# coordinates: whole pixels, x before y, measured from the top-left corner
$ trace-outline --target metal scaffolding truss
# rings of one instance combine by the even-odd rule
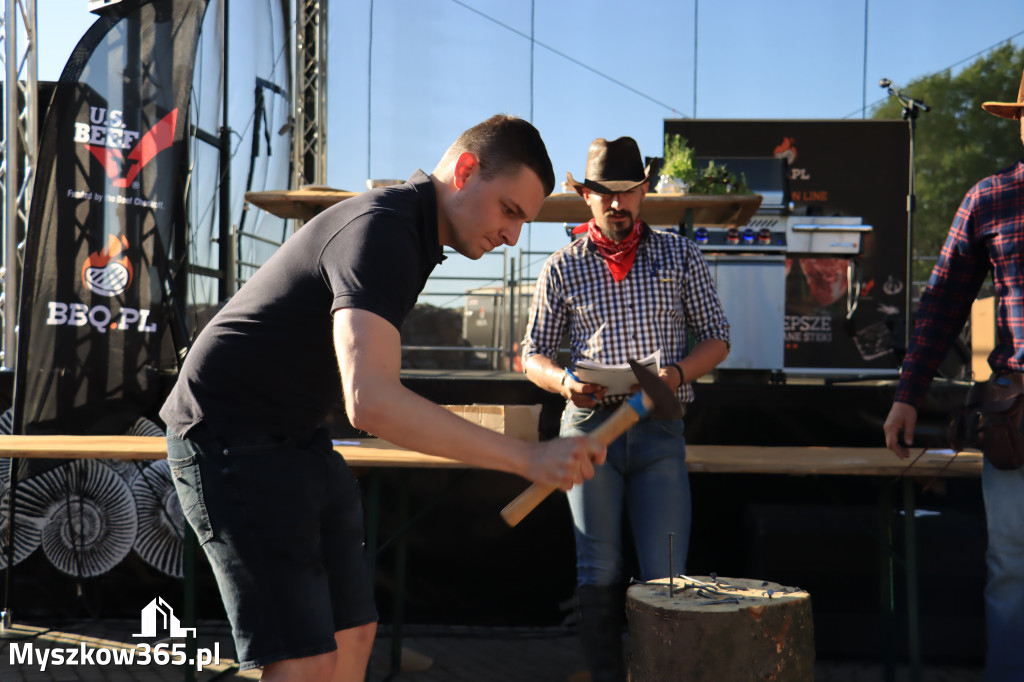
[[[13,370],[15,361],[18,294],[23,242],[35,173],[38,132],[38,97],[36,35],[36,0],[5,0],[0,37],[5,70],[4,91],[3,157],[0,163],[3,197],[2,266],[2,290],[0,294],[0,323],[2,327],[0,338],[0,364],[3,370]]]
[[[323,184],[326,177],[326,104],[327,0],[296,0],[295,39],[295,71],[292,106],[294,123],[293,132],[293,187],[298,188],[312,184]]]
[[[0,235],[0,371],[13,370],[17,343],[18,294],[23,255],[22,251],[35,176],[39,115],[37,68],[37,0],[4,0],[4,11],[0,26],[1,55],[4,61],[4,102],[3,139],[0,145],[0,187],[3,193],[3,229]],[[293,187],[324,183],[326,176],[326,104],[327,0],[295,0],[295,51],[292,107],[294,126],[292,130]]]

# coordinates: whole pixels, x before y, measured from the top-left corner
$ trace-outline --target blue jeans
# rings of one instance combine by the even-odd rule
[[[988,577],[984,592],[988,647],[984,681],[989,682],[1019,682],[1024,680],[1024,659],[1019,652],[1024,643],[1024,468],[1011,471],[998,470],[986,459],[983,466],[982,484],[988,531],[988,548],[986,554]]]
[[[691,520],[691,504],[682,420],[643,420],[608,446],[606,463],[597,469],[593,478],[570,489],[568,498],[574,522],[577,559],[577,584],[606,586],[624,582],[622,527],[623,509],[627,512],[639,562],[640,580],[669,577],[669,533],[673,534],[673,569],[676,574],[685,572]],[[569,403],[562,415],[561,436],[588,434],[610,416],[611,412],[578,408]]]

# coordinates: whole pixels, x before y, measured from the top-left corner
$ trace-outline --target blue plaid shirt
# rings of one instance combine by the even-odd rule
[[[994,371],[1024,371],[1024,160],[1012,166],[982,180],[966,194],[956,214],[941,253],[920,300],[917,323],[904,362],[895,400],[917,407],[951,344],[966,322],[980,287],[991,269],[998,299],[996,344],[987,361]]]
[[[661,366],[680,360],[686,356],[688,331],[697,343],[715,337],[729,343],[729,327],[706,262],[698,247],[691,240],[671,232],[650,229],[646,224],[632,268],[623,280],[615,282],[605,261],[586,235],[556,252],[546,261],[539,276],[522,349],[523,364],[531,355],[540,354],[555,360],[564,335],[568,329],[572,365],[584,358],[607,364],[624,364],[629,359],[640,359],[661,348]],[[682,402],[692,402],[694,395],[691,385],[686,381],[676,393]]]

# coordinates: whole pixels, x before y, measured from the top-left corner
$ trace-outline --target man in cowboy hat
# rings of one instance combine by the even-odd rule
[[[626,396],[609,394],[605,386],[579,382],[571,368],[583,359],[615,366],[660,351],[660,376],[684,405],[695,397],[690,382],[714,369],[728,354],[729,327],[702,254],[692,241],[673,232],[651,229],[639,218],[650,178],[634,139],[624,136],[610,142],[600,137],[591,143],[583,182],[567,179],[590,207],[593,218],[583,226],[585,235],[553,254],[545,263],[538,280],[522,351],[527,378],[547,391],[561,394],[567,401],[562,418],[561,435],[581,435],[594,431]],[[575,526],[580,632],[593,680],[624,680],[621,632],[623,619],[625,575],[621,522],[624,509],[628,514],[639,560],[639,580],[665,576],[671,533],[676,571],[684,570],[690,527],[690,502],[682,419],[642,421],[608,447],[606,465],[597,468],[594,478],[569,492],[569,500]],[[556,362],[564,333],[568,332],[571,361],[568,369]],[[687,353],[687,333],[696,337],[696,346]]]
[[[895,399],[883,427],[887,446],[902,459],[909,457],[919,406],[937,369],[966,320],[982,283],[991,269],[999,297],[997,342],[988,359],[996,382],[1021,389],[1024,367],[1024,271],[1020,266],[1024,244],[1024,160],[1013,165],[981,180],[967,192],[956,214],[926,290],[921,295],[915,329],[904,360]],[[1024,680],[1024,659],[1018,651],[1024,638],[1024,470],[985,451],[982,482],[989,541],[987,553],[988,578],[984,593],[988,644],[985,682]],[[1024,77],[1015,102],[984,102],[981,108],[1000,118],[1019,119],[1024,141]]]

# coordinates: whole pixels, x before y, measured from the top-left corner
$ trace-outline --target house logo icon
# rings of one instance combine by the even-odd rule
[[[157,638],[158,626],[161,631],[167,631],[170,637],[184,637],[196,635],[196,628],[182,628],[178,619],[174,614],[173,609],[161,597],[157,597],[141,610],[141,633],[133,634],[133,637]]]

